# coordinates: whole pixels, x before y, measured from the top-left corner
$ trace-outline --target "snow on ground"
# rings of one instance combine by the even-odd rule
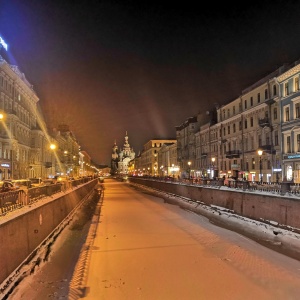
[[[203,203],[179,196],[150,188],[142,185],[130,183],[130,184],[150,193],[153,193],[165,199],[165,201],[177,204],[183,208],[205,216],[213,223],[218,226],[220,226],[239,233],[248,237],[269,248],[298,260],[300,260],[300,238],[299,229],[290,227],[287,229],[280,228],[280,224],[271,220],[263,220],[259,221],[244,217],[236,214],[232,211],[223,207],[212,205],[208,206]],[[254,191],[251,193],[256,193],[270,195],[270,192]],[[220,189],[228,190],[228,187],[222,186]],[[277,194],[275,196],[282,197],[281,195]],[[218,187],[210,187],[213,188],[220,188]],[[243,192],[242,191],[237,189],[237,191]],[[298,196],[292,195],[294,197]]]

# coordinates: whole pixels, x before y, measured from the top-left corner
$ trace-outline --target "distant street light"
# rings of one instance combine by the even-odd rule
[[[189,169],[188,167],[189,179],[191,178],[190,174],[191,176],[191,163],[189,160],[188,163]]]
[[[262,178],[263,180],[262,175],[262,161],[261,157],[263,153],[263,151],[259,149],[257,152],[258,152],[259,157],[259,161],[260,175],[260,182],[262,185]]]

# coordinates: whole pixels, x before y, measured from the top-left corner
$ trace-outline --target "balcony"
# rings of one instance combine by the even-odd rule
[[[272,149],[272,145],[260,145],[262,146],[258,147],[266,153],[272,154],[276,154],[276,150],[274,149]]]
[[[265,102],[266,104],[271,105],[275,103],[275,102],[274,98],[269,98],[271,99],[266,99]]]
[[[259,126],[263,128],[266,127],[270,127],[270,121],[268,117],[264,117],[266,118],[260,119],[258,120]]]
[[[226,158],[231,158],[229,159],[234,158],[239,158],[241,154],[242,153],[238,150],[233,150],[231,151],[227,151],[225,154]]]

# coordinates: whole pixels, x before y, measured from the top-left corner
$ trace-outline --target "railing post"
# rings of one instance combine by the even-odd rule
[[[218,181],[218,186],[224,186],[224,179],[223,178],[219,178]]]
[[[282,182],[281,185],[281,195],[283,195],[290,191],[290,186],[291,182]]]
[[[243,190],[245,190],[249,189],[249,182],[248,181],[244,181],[242,182]]]

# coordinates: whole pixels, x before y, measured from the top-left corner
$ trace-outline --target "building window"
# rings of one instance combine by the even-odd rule
[[[297,134],[297,152],[300,152],[300,134]]]
[[[250,149],[251,151],[254,147],[254,138],[255,137],[251,136],[250,143],[251,143],[250,145]]]
[[[289,95],[289,86],[287,81],[285,84],[284,82],[284,94],[285,96]]]
[[[251,165],[252,165],[252,169],[255,169],[255,160],[256,159],[252,158]]]
[[[235,134],[236,130],[236,124],[234,122],[233,127],[233,131]]]
[[[228,134],[230,134],[230,126],[228,126]]]
[[[223,118],[225,121],[226,116],[225,115],[225,108],[223,111]]]
[[[239,103],[239,112],[242,112],[242,103]]]
[[[295,116],[296,118],[300,118],[300,103],[296,103],[295,106]]]
[[[273,85],[273,94],[274,96],[277,95],[277,89],[276,85]]]
[[[244,100],[244,108],[247,109],[247,100]]]
[[[289,108],[290,107],[286,107],[285,110],[285,121],[290,121]]]
[[[239,121],[239,130],[242,130],[242,121]]]
[[[244,121],[245,129],[247,129],[247,120]]]
[[[287,153],[291,153],[291,140],[290,136],[287,136]]]
[[[279,145],[278,136],[278,131],[275,131],[274,135],[275,139],[274,137],[275,141],[274,142],[276,147],[277,146]]]
[[[253,104],[253,97],[250,97],[250,105],[252,108]]]
[[[265,89],[265,100],[268,99],[268,91],[269,90]]]
[[[266,139],[266,145],[270,145],[270,139],[269,134],[267,134]]]
[[[224,136],[226,135],[225,128],[224,126],[223,130]]]
[[[260,103],[260,93],[258,93],[257,96],[257,102]]]
[[[262,145],[261,135],[258,135],[258,144],[260,148]]]
[[[277,118],[277,108],[275,107],[273,111],[273,116],[275,121]]]
[[[253,127],[253,122],[254,124],[253,118],[252,116],[250,119],[250,126]]]
[[[299,77],[295,77],[294,86],[295,84],[295,91],[299,91]]]
[[[235,106],[233,106],[233,115],[235,115]]]

